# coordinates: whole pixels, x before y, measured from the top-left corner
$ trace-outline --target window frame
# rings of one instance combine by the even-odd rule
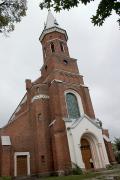
[[[84,115],[84,111],[82,101],[80,96],[76,91],[72,90],[67,90],[67,92],[66,90],[64,94],[65,98],[66,108],[67,112],[67,116],[70,121],[74,120],[79,119]],[[80,116],[81,117],[75,118],[71,118],[69,115],[67,104],[67,102],[66,95],[69,93],[71,93],[75,95],[77,100],[79,110]]]

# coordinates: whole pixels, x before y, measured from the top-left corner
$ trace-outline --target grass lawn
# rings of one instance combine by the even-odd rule
[[[39,179],[41,180],[77,180],[90,179],[90,178],[98,176],[99,173],[91,172],[89,173],[78,175],[62,176],[58,176],[60,177],[57,176],[45,177],[46,178],[42,177]],[[8,177],[0,177],[0,180],[12,180],[12,178]]]
[[[103,171],[95,172],[89,172],[84,174],[78,175],[61,176],[57,177],[59,176],[48,177],[34,178],[36,179],[32,178],[28,178],[27,180],[87,180],[85,179],[91,180],[91,178],[95,178],[96,177],[102,180],[106,179],[104,178],[110,176],[115,176],[119,177],[120,180],[120,165],[116,165],[114,166],[113,166],[110,168]],[[12,180],[12,178],[8,177],[0,177],[0,180]]]
[[[44,178],[44,180],[82,180],[92,178],[98,176],[98,173],[85,173],[87,174],[76,175],[64,176],[56,177],[52,177]]]
[[[75,175],[63,176],[58,176],[60,177],[56,176],[57,177],[53,176],[55,177],[50,177],[40,178],[37,180],[80,180],[89,179],[93,177],[95,177],[99,174],[97,173],[90,172],[92,173],[88,173],[79,175]],[[0,177],[0,180],[11,180],[11,178],[9,177]]]

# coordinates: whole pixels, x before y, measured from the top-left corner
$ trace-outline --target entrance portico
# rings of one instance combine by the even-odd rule
[[[67,133],[69,146],[71,159],[72,163],[77,165],[78,166],[82,169],[92,169],[90,168],[99,169],[104,168],[109,164],[108,157],[106,151],[101,128],[96,122],[85,115],[78,120],[77,119],[74,123],[72,122],[66,121],[66,123]]]
[[[89,132],[87,133],[86,133],[82,135],[80,144],[81,144],[80,148],[82,156],[83,161],[85,166],[85,169],[92,169],[92,168],[96,169],[105,168],[106,166],[105,167],[104,153],[102,151],[102,144],[98,142],[98,140],[95,136],[95,135]]]

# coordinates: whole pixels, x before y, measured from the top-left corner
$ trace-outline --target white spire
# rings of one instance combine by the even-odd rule
[[[54,27],[59,27],[59,25],[53,15],[50,10],[49,10],[46,23],[44,28],[47,29]]]
[[[43,39],[46,34],[54,32],[58,32],[64,34],[66,38],[67,41],[68,39],[68,38],[67,34],[65,30],[61,28],[60,27],[53,15],[49,9],[48,13],[47,20],[45,24],[44,25],[44,29],[41,35],[40,36],[39,40],[42,42]]]

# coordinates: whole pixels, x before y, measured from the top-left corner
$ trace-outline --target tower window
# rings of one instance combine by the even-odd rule
[[[62,52],[64,52],[64,46],[62,42],[60,42],[60,47]]]
[[[68,61],[67,60],[63,60],[64,64],[67,65],[68,63]]]
[[[78,104],[77,97],[72,93],[67,93],[66,95],[66,99],[68,114],[69,118],[74,119],[79,118],[80,117],[80,113]]]
[[[55,52],[55,49],[53,41],[50,45],[52,53]]]
[[[46,64],[45,69],[47,72],[47,68],[48,68]]]
[[[41,93],[40,92],[40,88],[38,86],[36,89],[37,94]]]

